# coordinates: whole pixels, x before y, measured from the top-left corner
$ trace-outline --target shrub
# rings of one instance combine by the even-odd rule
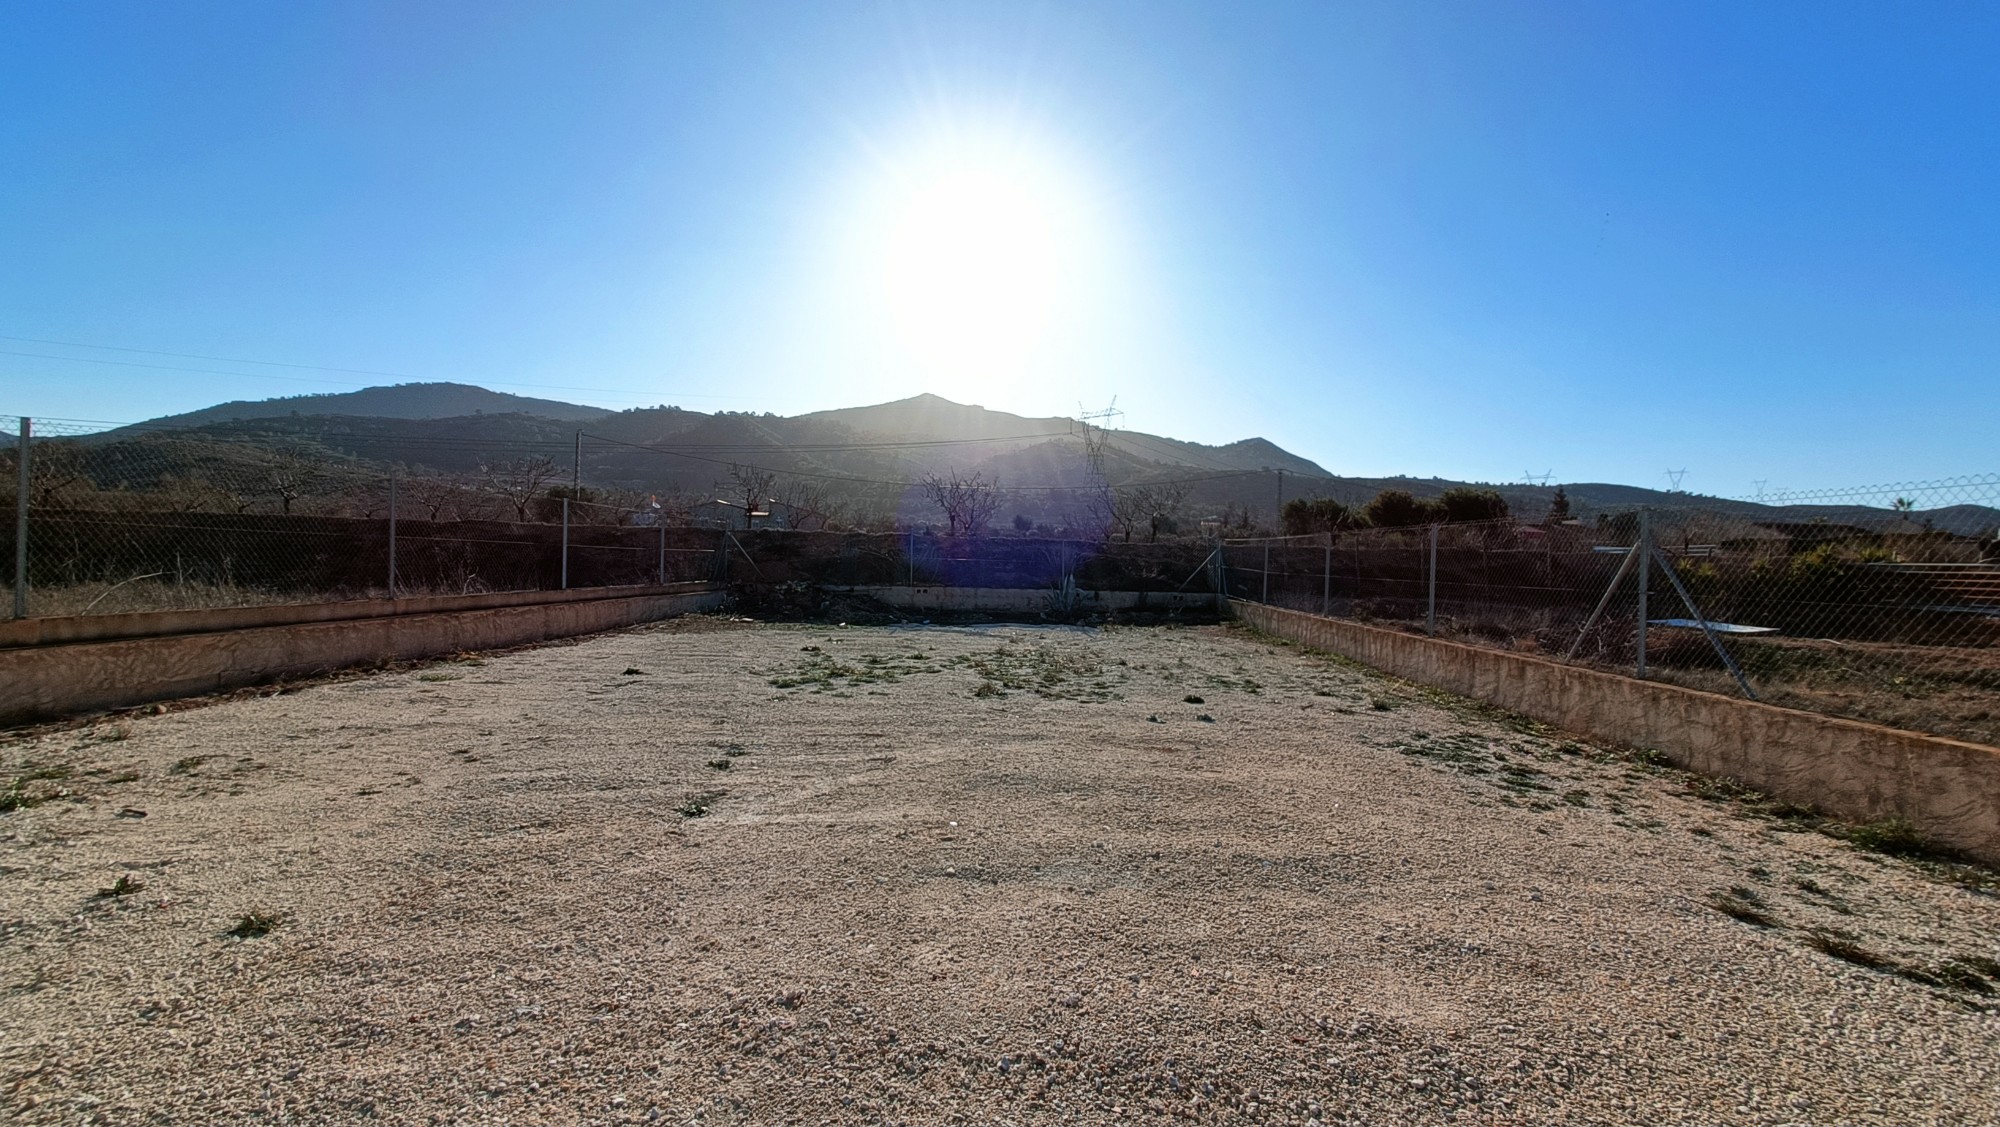
[[[1495,490],[1457,487],[1444,492],[1433,504],[1446,522],[1494,521],[1507,519],[1510,513],[1507,501]]]
[[[1280,515],[1285,535],[1303,535],[1315,533],[1331,533],[1358,524],[1358,515],[1342,502],[1329,498],[1297,498],[1285,503]]]
[[[1392,489],[1379,492],[1362,510],[1362,516],[1368,524],[1378,527],[1409,527],[1427,524],[1439,518],[1439,510],[1434,503],[1420,500],[1406,491]]]

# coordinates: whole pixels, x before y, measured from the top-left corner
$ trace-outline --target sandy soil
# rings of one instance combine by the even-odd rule
[[[813,628],[694,621],[12,740],[0,754],[22,808],[0,814],[0,1108],[21,1123],[451,1122],[978,1123],[1162,1122],[1383,1123],[1988,1124],[2000,1116],[2000,1021],[1987,978],[2000,972],[2000,896],[1691,793],[1684,778],[1231,629]]]

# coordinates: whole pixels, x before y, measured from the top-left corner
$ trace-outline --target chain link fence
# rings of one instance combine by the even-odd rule
[[[1586,519],[1472,521],[1248,540],[1132,542],[1101,538],[731,528],[727,501],[712,504],[720,519],[702,521],[631,488],[593,489],[547,454],[549,444],[477,451],[476,471],[394,468],[295,436],[84,425],[0,416],[0,497],[14,499],[13,519],[0,526],[0,561],[14,569],[14,614],[44,616],[709,580],[766,585],[888,585],[1214,592],[1564,660],[1993,744],[2000,734],[2000,475],[1589,513]]]
[[[1235,597],[1643,676],[1784,705],[2000,745],[2000,474],[1946,481],[1681,504],[1594,514],[1590,520],[1486,521],[1231,541],[1223,547],[1228,588]]]
[[[14,615],[46,616],[660,583],[712,577],[719,540],[714,530],[669,526],[647,507],[595,503],[566,496],[540,457],[532,474],[507,461],[483,477],[395,471],[310,446],[140,428],[106,431],[76,424],[0,416],[0,477],[14,510],[5,532],[4,558],[14,564]]]
[[[24,446],[21,418],[0,416],[0,478],[15,506],[0,559],[23,561],[15,588],[17,616],[52,616],[711,580],[760,585],[862,586],[883,585],[1213,592],[1213,570],[1201,566],[1212,545],[1191,540],[1150,543],[1040,535],[943,535],[935,531],[843,531],[742,527],[746,505],[726,499],[699,501],[671,484],[648,495],[639,464],[599,465],[577,435],[578,468],[557,463],[551,442],[477,449],[475,469],[385,468],[379,460],[349,454],[358,441],[322,442],[256,430],[235,434],[137,426],[112,429],[36,418]],[[758,521],[800,520],[811,491],[776,497],[766,481],[749,506]],[[28,465],[25,493],[17,489],[24,447]]]

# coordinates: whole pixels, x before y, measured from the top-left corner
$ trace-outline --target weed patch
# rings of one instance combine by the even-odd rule
[[[950,665],[968,668],[1001,690],[1030,691],[1045,699],[1067,699],[1098,702],[1114,699],[1119,695],[1113,689],[1104,666],[1087,651],[1047,645],[1020,646],[1002,645],[987,653],[960,656],[951,660]],[[1122,682],[1130,674],[1121,670],[1114,675]]]
[[[1848,827],[1837,833],[1859,849],[1893,856],[1910,857],[1945,856],[1943,852],[1930,845],[1906,818],[1891,817]]]
[[[99,889],[94,896],[99,899],[110,899],[123,897],[143,891],[146,886],[128,875],[121,875],[108,887]]]
[[[1759,895],[1753,890],[1743,886],[1733,886],[1726,891],[1712,894],[1708,901],[1710,907],[1741,922],[1762,928],[1772,928],[1778,926],[1777,920],[1765,910],[1766,906]]]
[[[918,655],[863,654],[851,662],[842,660],[816,646],[802,647],[803,656],[791,668],[769,678],[769,684],[782,690],[809,688],[816,693],[873,684],[893,684],[909,674],[939,672],[941,668]]]
[[[261,910],[253,910],[240,916],[232,927],[226,930],[224,934],[240,939],[248,940],[266,936],[284,922],[283,914],[277,912]]]
[[[711,812],[712,804],[725,795],[723,791],[710,791],[690,796],[676,810],[685,819],[693,819],[705,817]]]
[[[1892,960],[1858,945],[1851,934],[1833,929],[1815,928],[1809,931],[1803,941],[1810,948],[1855,965],[1874,970],[1881,970],[1893,965]]]
[[[38,767],[29,767],[0,788],[0,813],[31,808],[55,798],[68,796],[67,788],[58,787],[36,786],[43,783],[59,783],[72,777],[72,769],[63,765],[46,765]]]

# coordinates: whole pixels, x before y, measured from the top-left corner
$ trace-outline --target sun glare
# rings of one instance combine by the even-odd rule
[[[1084,196],[1046,157],[1016,144],[958,142],[934,146],[891,168],[877,186],[862,250],[869,262],[867,296],[886,331],[911,362],[932,376],[1022,378],[1050,343],[1073,327],[1083,312],[1096,262],[1095,231]]]

